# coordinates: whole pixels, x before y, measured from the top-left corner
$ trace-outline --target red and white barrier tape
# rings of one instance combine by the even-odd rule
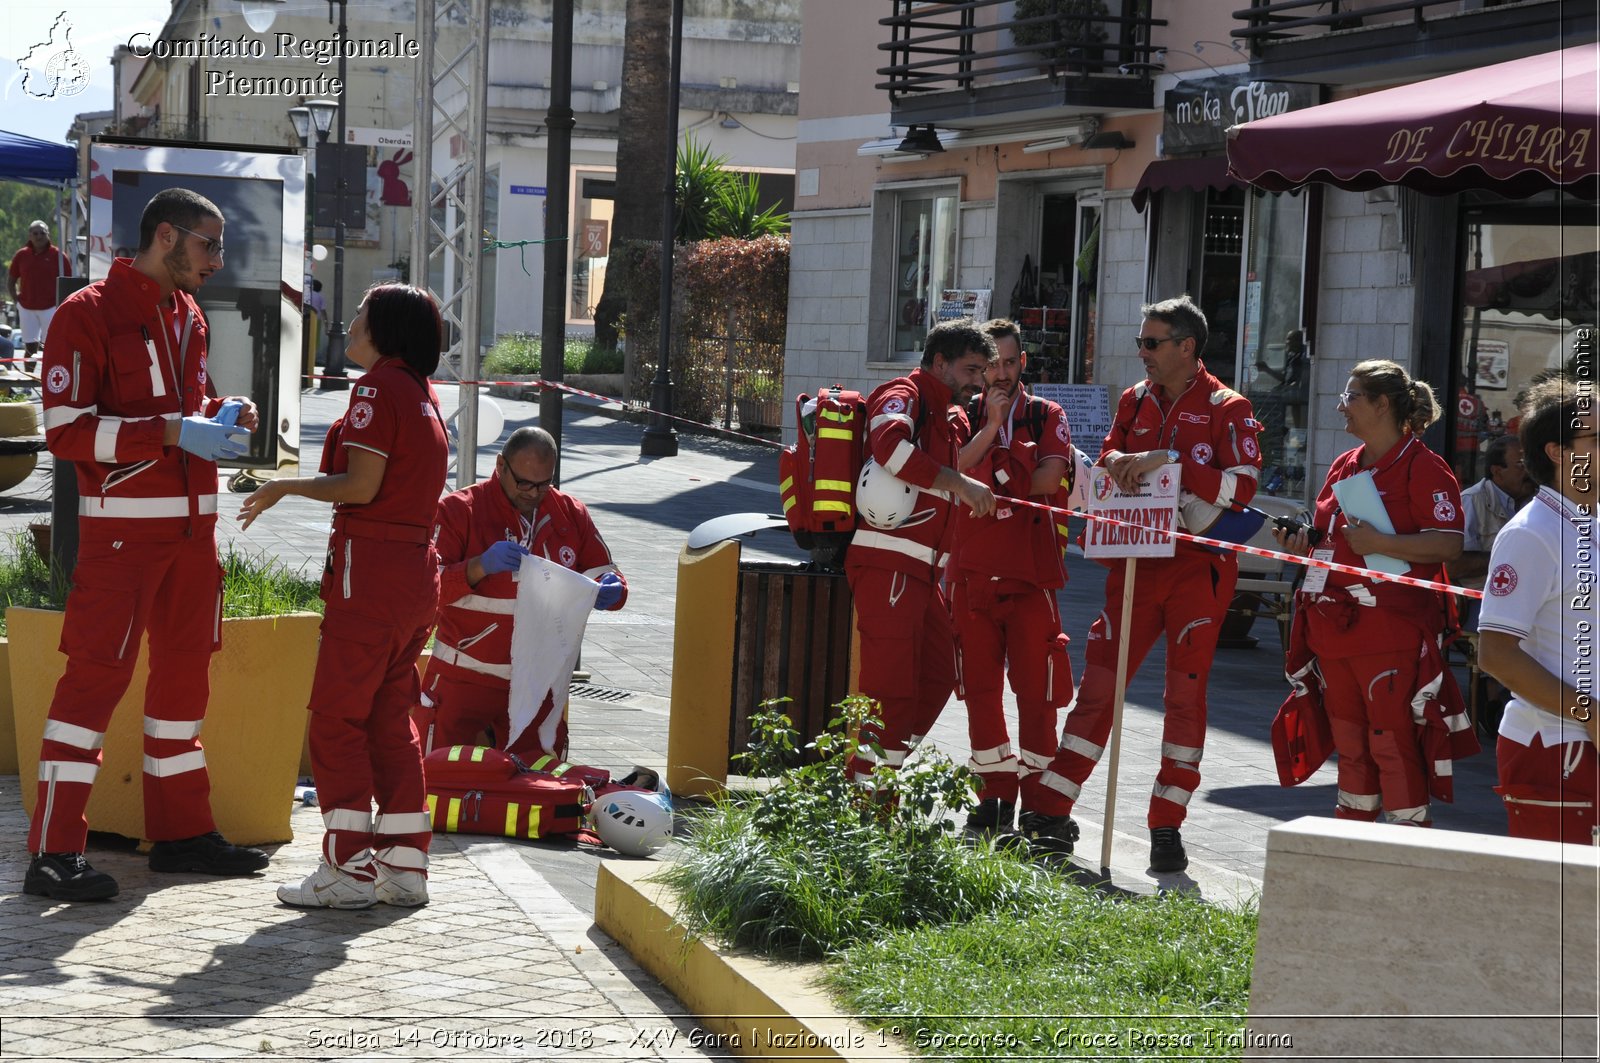
[[[1006,497],[1006,504],[1018,504],[1064,516],[1075,516],[1129,527],[1207,546],[1311,567],[1319,568],[1481,600],[1484,591],[1395,574],[1201,536],[1182,531],[1158,529],[1087,511],[1071,511],[1029,500]],[[559,382],[535,380],[531,381],[459,381],[482,387],[493,386],[519,387],[534,386],[558,390],[627,409],[640,409],[614,397],[581,390]],[[658,414],[671,420],[682,421],[697,427],[781,450],[783,444],[766,438],[749,435],[668,414]]]

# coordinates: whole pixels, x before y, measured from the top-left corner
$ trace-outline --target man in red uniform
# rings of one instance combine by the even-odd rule
[[[496,461],[495,474],[489,479],[446,496],[439,504],[435,525],[441,577],[439,624],[418,721],[426,750],[474,741],[487,730],[493,743],[531,762],[548,753],[565,760],[568,746],[565,706],[556,707],[549,694],[529,725],[508,748],[512,618],[522,557],[531,552],[600,582],[595,609],[618,610],[626,602],[627,586],[583,503],[551,486],[558,456],[554,439],[541,428],[525,427],[514,430]],[[538,747],[539,728],[554,712],[558,717],[553,750]]]
[[[1067,418],[1059,404],[1026,394],[1019,383],[1027,361],[1015,323],[996,319],[983,327],[997,345],[998,357],[985,373],[986,389],[981,406],[975,402],[968,418],[983,424],[962,452],[963,471],[990,483],[998,501],[995,513],[981,519],[964,509],[958,516],[952,565],[953,599],[961,687],[967,706],[972,756],[968,766],[981,777],[980,805],[967,819],[968,832],[1006,834],[1013,830],[1020,793],[1022,833],[1042,850],[1071,852],[1070,819],[1057,811],[1062,797],[1039,783],[1057,744],[1056,711],[1072,698],[1072,674],[1055,593],[1066,581],[1055,516],[1043,510],[1006,504],[1006,498],[1030,498],[1049,503],[1063,502],[1075,467]],[[1002,681],[1008,676],[1017,699],[1020,752],[1012,748],[1002,707]]]
[[[56,309],[56,282],[58,277],[72,275],[70,261],[50,240],[48,227],[43,220],[35,220],[30,225],[28,242],[14,256],[9,265],[9,289],[11,297],[18,304],[19,318],[27,359],[23,367],[31,372],[33,358],[38,355]]]
[[[995,504],[990,488],[958,471],[959,450],[970,434],[961,406],[981,389],[984,370],[995,357],[995,345],[978,323],[966,318],[939,324],[928,335],[920,367],[875,389],[867,401],[867,455],[886,471],[920,491],[909,519],[895,529],[877,529],[864,524],[855,531],[844,562],[856,609],[861,645],[860,692],[881,704],[882,728],[863,736],[865,746],[875,740],[883,751],[884,763],[898,767],[933,724],[956,684],[951,618],[939,582],[948,562],[955,501],[961,501],[981,517],[993,512]],[[876,753],[853,757],[850,770],[863,782],[871,776]]]
[[[1119,630],[1126,561],[1109,561],[1105,608],[1090,629],[1084,677],[1067,717],[1059,750],[1041,783],[1061,795],[1067,815],[1103,752],[1111,727],[1118,645],[1126,638],[1130,679],[1159,635],[1167,638],[1162,755],[1146,819],[1151,833],[1151,869],[1160,872],[1182,871],[1188,864],[1180,833],[1189,800],[1199,783],[1206,724],[1206,686],[1220,628],[1237,580],[1237,557],[1180,541],[1172,558],[1142,559],[1138,567],[1129,632]],[[1204,313],[1186,296],[1146,305],[1137,342],[1149,379],[1123,392],[1100,458],[1121,490],[1134,491],[1139,477],[1172,462],[1182,464],[1180,525],[1198,508],[1244,505],[1255,495],[1261,462],[1257,436],[1261,426],[1253,417],[1250,403],[1209,374],[1198,357],[1209,335]]]
[[[116,881],[85,862],[86,807],[109,717],[131,679],[141,635],[149,629],[149,678],[145,694],[143,793],[151,870],[243,874],[266,867],[265,853],[228,844],[216,831],[209,807],[209,781],[199,735],[207,703],[209,658],[221,642],[221,584],[214,538],[217,501],[217,458],[239,456],[258,420],[249,398],[208,395],[206,323],[192,295],[223,264],[223,218],[216,205],[186,188],[159,192],[143,210],[137,257],[115,260],[107,277],[65,299],[44,350],[42,409],[51,453],[75,464],[78,482],[80,551],[67,604],[61,648],[69,662],[55,692],[43,736],[25,892],[63,900],[101,899],[116,895]]]

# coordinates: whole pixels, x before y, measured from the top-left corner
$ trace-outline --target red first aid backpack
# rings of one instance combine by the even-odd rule
[[[866,433],[866,405],[860,392],[837,386],[821,389],[815,398],[802,393],[796,400],[797,442],[786,447],[779,459],[780,492],[786,521],[798,544],[821,563],[834,567],[840,564],[856,526],[855,485],[862,465]]]
[[[579,833],[594,794],[581,773],[567,771],[560,775],[527,769],[516,757],[491,747],[459,745],[435,750],[424,758],[427,802],[434,830],[450,833],[476,833],[521,838],[535,838]]]

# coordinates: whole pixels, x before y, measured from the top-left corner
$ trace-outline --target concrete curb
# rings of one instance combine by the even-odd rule
[[[657,862],[607,863],[600,867],[595,896],[595,923],[629,952],[636,962],[669,989],[710,1033],[702,1047],[719,1049],[745,1059],[905,1060],[911,1055],[897,1039],[886,1039],[854,1017],[840,1013],[820,986],[821,965],[765,961],[743,952],[720,949],[701,940],[689,940],[676,919],[677,901],[662,884],[646,880],[662,866]]]

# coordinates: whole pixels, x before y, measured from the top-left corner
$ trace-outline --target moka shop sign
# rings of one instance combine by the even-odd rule
[[[1319,86],[1310,84],[1253,80],[1242,77],[1217,77],[1183,81],[1166,91],[1163,132],[1164,155],[1223,151],[1227,127],[1315,105]]]

